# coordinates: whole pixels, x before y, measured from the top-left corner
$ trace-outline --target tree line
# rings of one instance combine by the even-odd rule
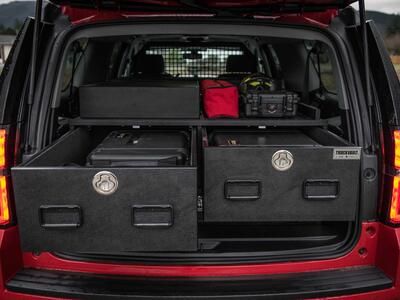
[[[2,24],[0,24],[0,34],[3,35],[16,35],[22,26],[23,24],[20,20],[16,19],[15,20],[14,25],[11,27],[5,26]]]
[[[391,54],[396,55],[400,55],[400,16],[398,13],[392,20],[390,24],[388,26],[386,30],[386,35],[385,42],[387,47]]]

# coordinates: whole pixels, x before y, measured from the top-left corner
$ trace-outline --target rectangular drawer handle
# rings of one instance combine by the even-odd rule
[[[132,225],[135,227],[147,228],[164,227],[169,227],[173,226],[174,216],[173,211],[173,207],[170,205],[134,205],[132,208]]]
[[[336,199],[339,195],[340,188],[340,184],[339,180],[335,179],[309,179],[304,182],[303,187],[303,198],[312,200],[325,199]]]
[[[40,226],[47,229],[72,229],[81,227],[82,223],[82,211],[80,206],[76,205],[42,205],[39,209],[39,218]]]
[[[257,200],[261,198],[262,191],[261,186],[261,182],[258,180],[227,180],[224,185],[224,195],[226,200]]]

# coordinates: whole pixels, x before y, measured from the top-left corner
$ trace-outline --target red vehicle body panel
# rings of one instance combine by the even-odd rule
[[[346,267],[372,265],[376,266],[385,272],[394,282],[393,288],[380,291],[339,297],[339,299],[400,299],[400,228],[394,228],[375,222],[363,224],[361,235],[358,243],[349,253],[341,257],[326,260],[261,264],[239,265],[181,265],[177,266],[155,265],[120,264],[74,261],[60,258],[50,253],[44,253],[37,255],[30,253],[21,253],[19,242],[18,231],[16,227],[0,231],[0,271],[0,299],[55,299],[51,298],[23,295],[5,290],[5,283],[22,267],[97,274],[124,275],[129,276],[173,277],[232,276],[261,275],[305,272],[321,270],[338,269]]]

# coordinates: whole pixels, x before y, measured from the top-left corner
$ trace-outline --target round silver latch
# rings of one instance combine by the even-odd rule
[[[107,171],[101,171],[94,175],[92,182],[93,187],[96,192],[102,195],[110,195],[114,193],[117,190],[118,186],[118,181],[116,175],[111,172]]]
[[[280,171],[284,171],[289,170],[292,166],[294,162],[294,158],[291,152],[290,152],[286,150],[280,150],[276,152],[275,152],[272,157],[272,165],[276,170]]]

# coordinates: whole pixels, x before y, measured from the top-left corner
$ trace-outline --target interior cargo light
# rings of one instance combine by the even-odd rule
[[[394,147],[394,165],[396,168],[400,168],[400,130],[395,130],[393,131]]]
[[[6,130],[4,129],[0,129],[0,168],[5,168],[6,164]],[[399,137],[400,139],[400,134]],[[399,159],[400,161],[400,158]]]
[[[8,197],[7,185],[7,181],[5,176],[0,176],[0,225],[4,225],[9,223],[10,221],[10,213]]]

